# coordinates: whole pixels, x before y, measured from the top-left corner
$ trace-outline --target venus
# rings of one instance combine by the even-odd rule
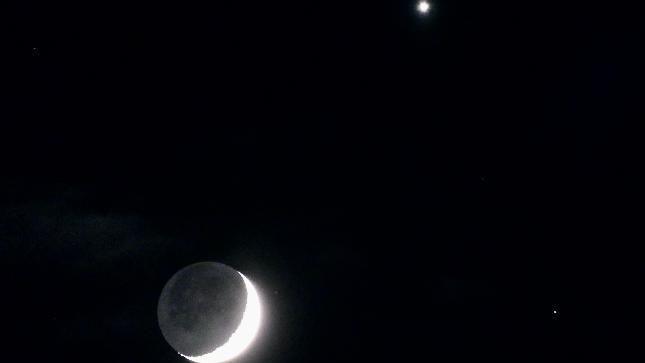
[[[419,1],[417,5],[417,9],[420,13],[424,14],[428,13],[431,9],[431,5],[428,1],[422,0],[424,1]]]
[[[157,311],[160,329],[167,342],[182,356],[197,363],[218,363],[230,360],[238,356],[249,347],[257,335],[261,321],[261,307],[258,294],[251,281],[241,273],[223,264],[210,262],[204,262],[191,265],[177,272],[164,287],[160,297]]]

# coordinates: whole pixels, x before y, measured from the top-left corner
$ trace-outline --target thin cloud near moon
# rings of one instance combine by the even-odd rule
[[[255,288],[251,282],[243,274],[238,271],[244,281],[247,293],[247,299],[245,308],[242,319],[239,326],[231,336],[228,341],[210,353],[199,356],[192,357],[179,354],[192,361],[198,363],[219,363],[228,361],[235,358],[247,349],[255,338],[259,330],[261,319],[262,311],[259,297]]]

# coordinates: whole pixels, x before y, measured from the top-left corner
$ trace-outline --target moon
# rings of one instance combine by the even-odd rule
[[[218,363],[232,360],[244,352],[254,340],[260,328],[262,311],[259,296],[252,282],[240,272],[224,264],[209,262],[202,262],[185,267],[174,275],[165,285],[160,296],[157,312],[161,332],[168,343],[178,354],[196,363]]]

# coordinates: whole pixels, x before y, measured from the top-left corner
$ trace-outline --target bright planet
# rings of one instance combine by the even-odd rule
[[[417,9],[420,13],[424,14],[428,13],[431,9],[431,5],[428,1],[422,0],[424,1],[419,1],[417,5]]]
[[[190,360],[199,363],[217,363],[229,361],[243,353],[253,342],[259,330],[261,319],[261,307],[258,294],[251,281],[241,273],[224,264],[212,262],[201,262],[186,267],[177,272],[165,285],[160,296],[157,312],[160,329],[167,342],[177,353]]]

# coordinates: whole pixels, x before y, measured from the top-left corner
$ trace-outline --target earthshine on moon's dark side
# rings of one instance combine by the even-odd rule
[[[249,295],[245,283],[245,278],[235,270],[221,263],[203,262],[186,267],[175,274],[168,282],[163,289],[159,300],[158,309],[159,326],[166,340],[178,353],[186,357],[198,357],[211,353],[229,341],[234,333],[242,324]]]

